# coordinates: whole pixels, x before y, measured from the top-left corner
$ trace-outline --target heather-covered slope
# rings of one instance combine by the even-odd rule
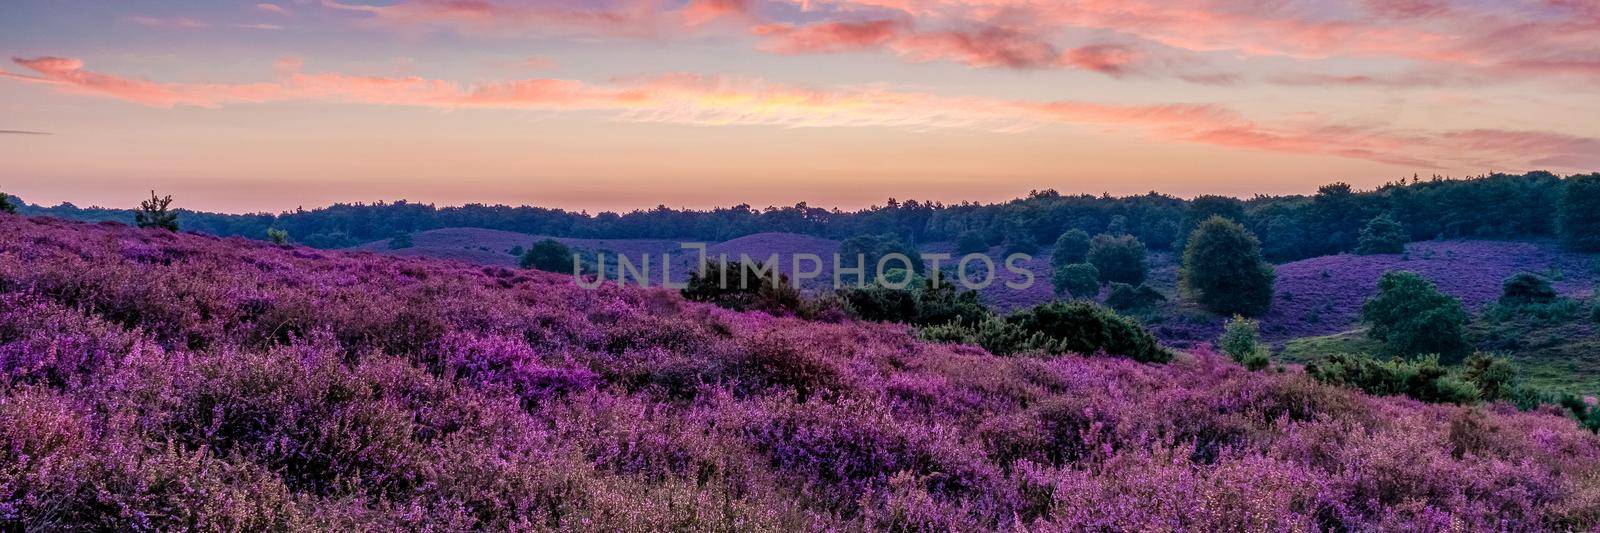
[[[376,241],[352,248],[351,250],[375,252],[403,257],[420,257],[456,260],[477,264],[497,266],[516,266],[520,257],[511,253],[515,248],[525,249],[545,237],[507,231],[475,228],[445,228],[419,232],[411,234],[413,246],[391,250],[389,240]],[[676,253],[680,250],[677,241],[646,239],[602,239],[554,238],[567,246],[590,251],[606,250],[608,255],[619,253],[635,258],[648,254],[659,257],[663,253]]]
[[[1296,374],[1250,373],[1209,353],[1190,354],[1169,365],[1147,365],[1114,358],[1000,358],[973,348],[924,344],[896,325],[811,323],[692,304],[662,290],[576,288],[560,276],[447,262],[315,250],[0,214],[0,523],[31,529],[406,529],[719,530],[890,529],[894,530],[1269,529],[1589,529],[1600,522],[1600,440],[1558,415],[1435,405],[1361,395],[1313,383]]]
[[[1303,260],[1277,266],[1276,297],[1269,312],[1261,319],[1263,331],[1277,339],[1330,334],[1350,328],[1358,319],[1363,302],[1377,292],[1377,280],[1386,272],[1393,270],[1413,271],[1433,281],[1442,292],[1458,297],[1469,310],[1477,311],[1500,296],[1503,280],[1519,272],[1534,272],[1554,278],[1554,287],[1560,293],[1571,296],[1587,296],[1600,280],[1600,256],[1577,254],[1561,250],[1556,244],[1500,241],[1423,241],[1407,244],[1405,254],[1363,255],[1336,255]]]

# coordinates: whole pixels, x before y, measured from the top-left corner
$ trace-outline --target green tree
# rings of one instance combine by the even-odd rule
[[[1127,312],[1147,310],[1167,300],[1166,296],[1155,289],[1146,284],[1135,286],[1123,283],[1112,282],[1105,301],[1106,305],[1119,312]]]
[[[839,249],[840,264],[849,267],[856,264],[857,256],[865,258],[861,264],[864,271],[865,283],[875,278],[880,260],[892,254],[900,254],[909,259],[911,272],[919,275],[923,273],[924,267],[916,249],[908,245],[892,234],[868,234],[855,236],[841,242]],[[907,268],[905,264],[897,259],[892,259],[884,263],[885,271],[897,268]]]
[[[1550,303],[1556,300],[1558,295],[1547,278],[1531,273],[1521,272],[1510,277],[1503,282],[1503,291],[1499,301],[1502,305],[1521,305]]]
[[[171,231],[178,231],[177,214],[169,209],[172,199],[170,195],[158,198],[154,191],[151,191],[151,198],[141,202],[139,209],[135,213],[135,221],[137,226],[141,228],[159,228]]]
[[[961,233],[958,237],[956,243],[957,253],[962,255],[978,253],[985,253],[989,247],[987,241],[981,232],[974,230],[968,230]]]
[[[10,196],[0,191],[0,212],[11,214],[16,214],[18,210],[17,202]]]
[[[1087,262],[1087,254],[1090,248],[1090,236],[1081,229],[1071,229],[1061,234],[1055,242],[1051,258],[1052,266],[1058,269],[1067,265]]]
[[[1363,255],[1386,254],[1394,254],[1403,253],[1405,243],[1409,241],[1409,235],[1401,224],[1385,213],[1371,219],[1360,232],[1356,253]]]
[[[1266,346],[1261,343],[1259,336],[1259,322],[1235,315],[1226,323],[1224,332],[1218,340],[1218,345],[1229,358],[1251,370],[1262,370],[1270,364],[1270,354]]]
[[[1162,348],[1154,337],[1136,322],[1091,302],[1081,301],[1065,302],[1057,301],[1031,308],[1006,317],[1005,321],[1029,336],[1038,336],[1047,347],[1044,351],[1052,353],[1076,353],[1086,355],[1101,353],[1125,356],[1142,362],[1165,362],[1171,359],[1171,353]]]
[[[286,230],[275,228],[268,228],[266,234],[269,240],[275,244],[281,245],[289,243],[289,236]]]
[[[1084,299],[1092,299],[1098,294],[1100,286],[1100,276],[1099,271],[1094,265],[1085,263],[1077,263],[1062,266],[1055,269],[1052,275],[1052,281],[1057,295],[1068,294],[1075,298]]]
[[[572,250],[564,244],[553,239],[544,239],[533,244],[520,258],[520,263],[523,268],[532,268],[548,272],[569,273],[573,271],[574,256]]]
[[[1575,176],[1567,178],[1557,212],[1558,225],[1562,241],[1569,248],[1581,251],[1600,251],[1600,173]]]
[[[1407,356],[1426,354],[1437,354],[1447,362],[1458,361],[1471,348],[1465,339],[1465,325],[1469,319],[1459,300],[1439,292],[1433,283],[1413,272],[1392,271],[1383,275],[1379,282],[1379,293],[1364,304],[1361,317],[1370,326],[1369,336],[1384,343],[1391,354]]]
[[[1180,280],[1183,291],[1191,298],[1213,312],[1228,315],[1258,316],[1266,311],[1271,304],[1275,277],[1272,267],[1263,260],[1259,240],[1240,224],[1219,216],[1214,216],[1200,224],[1189,237],[1184,252]]]
[[[1102,281],[1126,283],[1135,285],[1144,282],[1148,269],[1145,246],[1136,238],[1130,235],[1124,235],[1115,237],[1108,234],[1101,234],[1093,238],[1086,259],[1100,271]]]

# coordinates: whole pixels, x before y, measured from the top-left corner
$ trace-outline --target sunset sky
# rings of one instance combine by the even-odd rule
[[[0,190],[33,202],[130,207],[151,188],[175,195],[184,208],[227,211],[275,211],[340,202],[405,199],[443,204],[506,203],[597,210],[754,204],[858,208],[894,198],[995,201],[1050,187],[1067,193],[1304,194],[1332,180],[1368,187],[1402,177],[1548,170],[1562,174],[1600,170],[1600,0],[1482,1],[1237,2],[957,0],[628,0],[594,1],[422,0],[143,1],[2,0],[0,21]]]

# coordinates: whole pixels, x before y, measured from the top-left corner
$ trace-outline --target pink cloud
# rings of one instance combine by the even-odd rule
[[[768,125],[784,127],[891,127],[912,129],[961,128],[1005,132],[1050,125],[1089,126],[1159,139],[1243,149],[1352,158],[1416,168],[1463,165],[1504,169],[1550,166],[1580,169],[1600,164],[1600,139],[1555,133],[1485,129],[1431,132],[1297,120],[1273,124],[1251,120],[1226,107],[1206,104],[1118,105],[1066,100],[1041,101],[945,96],[873,86],[818,88],[774,83],[763,80],[677,73],[592,84],[574,80],[540,78],[467,85],[451,81],[416,77],[357,76],[338,73],[306,73],[302,62],[291,57],[279,61],[277,82],[233,84],[162,83],[85,71],[82,60],[43,57],[13,60],[34,75],[0,72],[0,77],[50,85],[66,93],[102,96],[153,107],[194,106],[201,107],[290,101],[426,107],[449,109],[508,109],[601,112],[620,120],[708,125]]]
[[[288,15],[291,13],[286,9],[279,5],[271,3],[257,3],[254,7],[260,11],[281,15]]]
[[[210,27],[210,23],[186,17],[160,18],[144,16],[131,16],[124,19],[129,22],[147,27],[156,28],[197,29]]]

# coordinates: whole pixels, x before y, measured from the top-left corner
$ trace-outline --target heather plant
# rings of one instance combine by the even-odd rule
[[[151,199],[141,201],[139,208],[135,212],[135,224],[141,228],[158,228],[176,232],[178,229],[177,214],[169,209],[172,199],[171,194],[164,197],[159,197],[151,190]]]
[[[1399,254],[1405,252],[1405,244],[1410,240],[1409,235],[1403,226],[1387,214],[1381,214],[1368,222],[1362,229],[1359,236],[1356,253],[1364,255],[1383,254]]]
[[[1489,405],[1466,416],[1456,407],[1365,395],[1294,373],[1251,373],[1202,347],[1158,365],[1124,357],[1040,357],[1067,352],[1075,331],[1114,329],[1104,312],[1072,314],[1065,304],[1015,320],[995,317],[960,324],[977,345],[923,343],[904,324],[830,323],[719,308],[663,290],[606,285],[590,290],[547,272],[294,247],[42,218],[0,217],[0,528],[23,530],[415,530],[700,531],[1326,529],[1590,530],[1600,524],[1600,439],[1547,406],[1524,412]],[[1583,422],[1600,428],[1600,415],[1579,396],[1561,404]],[[1008,357],[982,346],[1028,346]]]
[[[1136,284],[1142,283],[1147,275],[1148,269],[1145,247],[1138,239],[1130,235],[1114,236],[1107,234],[1101,234],[1093,238],[1087,256],[1088,261],[1099,270],[1103,281]]]
[[[524,268],[532,268],[548,272],[563,273],[573,273],[574,252],[566,245],[553,239],[543,239],[533,244],[519,258],[519,264]]]
[[[1207,309],[1219,314],[1257,316],[1265,312],[1272,303],[1274,276],[1273,268],[1262,259],[1259,241],[1240,224],[1219,216],[1213,216],[1200,224],[1188,238],[1184,251],[1180,283],[1185,293]]]
[[[1052,283],[1057,295],[1070,295],[1074,298],[1081,299],[1093,299],[1098,295],[1100,287],[1100,272],[1094,265],[1086,263],[1077,263],[1060,266],[1056,268],[1052,275]]]
[[[1090,236],[1083,230],[1074,228],[1062,233],[1055,242],[1051,257],[1051,264],[1058,269],[1067,265],[1087,262],[1087,256],[1090,246]]]
[[[1582,251],[1600,251],[1600,173],[1594,174],[1570,176],[1565,181],[1557,212],[1557,224],[1563,244],[1572,249]]]
[[[1379,293],[1363,305],[1361,317],[1369,326],[1369,336],[1384,343],[1391,353],[1404,356],[1435,354],[1449,361],[1459,361],[1471,347],[1465,339],[1465,325],[1468,318],[1458,299],[1439,292],[1433,283],[1412,272],[1392,271],[1383,275],[1379,282]]]
[[[1259,322],[1236,315],[1225,324],[1224,333],[1216,342],[1226,356],[1250,370],[1262,370],[1270,364],[1270,353],[1268,347],[1263,344],[1259,337]]]

